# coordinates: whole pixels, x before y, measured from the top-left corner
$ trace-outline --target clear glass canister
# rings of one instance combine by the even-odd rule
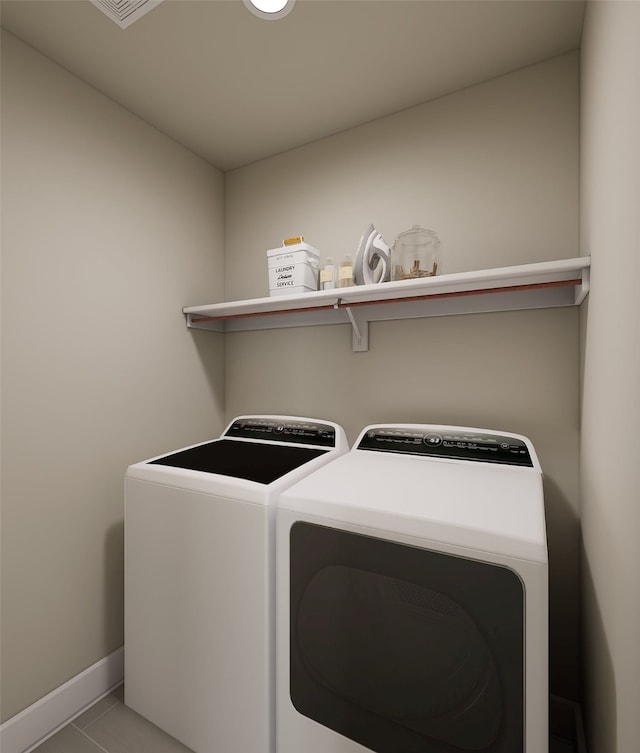
[[[392,280],[412,279],[431,276],[442,273],[442,256],[440,239],[434,231],[415,225],[412,228],[399,234],[393,244],[391,256]]]

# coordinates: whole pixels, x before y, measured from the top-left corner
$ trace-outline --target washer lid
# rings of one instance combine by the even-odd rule
[[[326,453],[327,449],[253,442],[239,442],[227,439],[222,439],[195,446],[151,461],[151,465],[158,465],[232,477],[264,484],[270,484],[304,464]]]
[[[336,423],[309,418],[279,415],[252,415],[237,417],[231,421],[220,439],[200,443],[129,466],[126,473],[127,483],[134,480],[162,484],[178,488],[262,505],[268,504],[284,489],[349,449],[344,429]]]

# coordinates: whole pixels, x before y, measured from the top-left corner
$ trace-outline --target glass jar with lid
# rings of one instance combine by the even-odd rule
[[[427,277],[442,273],[442,255],[440,238],[434,231],[413,225],[410,229],[399,234],[393,244],[391,256],[392,280],[401,280]]]

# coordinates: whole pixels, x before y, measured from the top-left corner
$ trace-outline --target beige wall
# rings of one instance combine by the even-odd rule
[[[520,312],[372,324],[370,352],[352,354],[348,327],[340,326],[228,335],[225,366],[221,335],[186,332],[180,313],[181,306],[222,300],[223,225],[226,236],[225,300],[266,295],[265,249],[298,232],[328,255],[352,253],[365,226],[373,221],[388,241],[415,222],[439,230],[445,245],[445,272],[571,257],[578,254],[578,58],[573,53],[227,174],[223,191],[222,175],[8,35],[3,38],[3,609],[3,719],[10,716],[120,645],[122,638],[122,475],[129,462],[212,435],[221,428],[224,383],[226,387],[225,417],[252,411],[289,412],[331,418],[344,424],[352,440],[363,425],[376,421],[446,421],[524,432],[536,443],[545,471],[551,573],[553,690],[575,698],[577,685],[578,449],[578,312],[572,309]]]
[[[122,644],[123,474],[128,463],[219,433],[223,423],[223,343],[220,335],[187,332],[181,313],[183,304],[222,299],[223,249],[223,175],[11,36],[2,35],[2,719],[10,717]]]
[[[578,200],[578,57],[576,52],[511,74],[226,174],[225,299],[232,300],[268,294],[265,249],[280,245],[283,238],[301,234],[324,254],[340,259],[345,253],[355,253],[361,234],[372,221],[389,244],[398,233],[417,223],[436,230],[444,241],[444,271],[456,272],[577,256]]]
[[[637,646],[640,633],[640,544],[640,477],[637,440],[640,421],[640,230],[640,90],[637,77],[640,70],[640,2],[597,2],[588,4],[582,46],[581,139],[582,253],[592,255],[592,290],[583,313],[584,371],[582,404],[581,507],[583,542],[582,565],[585,686],[585,715],[590,753],[635,753],[640,739],[640,653]]]
[[[354,252],[364,228],[372,221],[388,241],[416,222],[439,231],[444,243],[444,270],[451,272],[578,256],[579,107],[577,54],[569,54],[226,174],[226,300],[267,295],[265,251],[289,235],[301,234],[327,256]],[[256,411],[291,413],[331,418],[343,424],[352,440],[364,425],[385,420],[447,422],[509,430],[529,435],[537,446],[545,472],[551,577],[552,690],[562,696],[578,697],[578,551],[579,315],[575,308],[377,323],[371,325],[369,353],[351,353],[348,325],[227,334],[226,349],[226,415]]]

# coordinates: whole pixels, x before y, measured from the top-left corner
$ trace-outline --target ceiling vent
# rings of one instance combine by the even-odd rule
[[[90,2],[117,24],[121,28],[125,29],[159,4],[163,0],[90,0]]]

